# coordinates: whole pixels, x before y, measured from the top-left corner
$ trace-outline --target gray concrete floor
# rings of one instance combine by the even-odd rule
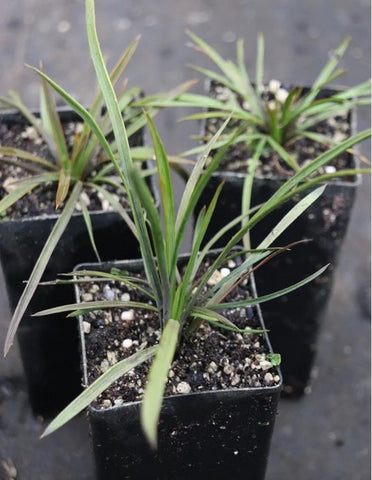
[[[140,47],[127,72],[131,85],[139,84],[149,93],[169,88],[195,75],[186,68],[187,63],[201,61],[193,51],[185,46],[187,39],[183,29],[190,28],[214,44],[225,56],[234,56],[234,38],[245,37],[248,68],[254,66],[256,33],[262,30],[266,39],[266,78],[277,78],[288,83],[307,84],[313,80],[325,61],[329,52],[347,35],[353,36],[351,46],[342,64],[348,70],[342,83],[350,86],[366,79],[370,70],[370,4],[368,0],[302,0],[229,0],[195,0],[187,2],[132,0],[126,2],[107,0],[97,3],[97,16],[101,43],[108,63],[112,64],[130,40],[139,32],[142,36]],[[370,183],[367,178],[360,188],[336,275],[335,286],[319,341],[319,349],[310,393],[298,401],[281,401],[267,475],[268,480],[298,479],[303,480],[363,480],[370,477],[370,230]],[[82,1],[51,2],[47,0],[3,0],[0,21],[0,94],[5,94],[9,88],[18,89],[29,106],[37,106],[38,81],[34,74],[22,66],[24,62],[36,65],[42,59],[47,72],[80,100],[88,103],[95,84],[86,44]],[[32,418],[27,403],[18,353],[15,348],[8,358],[0,361],[0,473],[4,462],[13,462],[18,472],[17,479],[32,480],[92,479],[93,475],[87,427],[83,416],[49,438],[39,442],[38,437],[43,428],[43,420]],[[170,110],[159,115],[157,123],[169,152],[175,153],[190,146],[189,134],[196,132],[193,126],[175,123],[178,113]],[[2,277],[0,277],[0,343],[2,343],[10,316]],[[365,109],[359,112],[360,129],[369,125],[369,111]],[[362,145],[362,152],[369,155],[369,145]],[[12,478],[2,472],[2,479]]]

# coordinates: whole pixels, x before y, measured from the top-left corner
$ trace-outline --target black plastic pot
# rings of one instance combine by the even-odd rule
[[[281,386],[281,382],[277,386],[196,393],[166,397],[163,404],[158,431],[158,449],[156,453],[151,450],[140,428],[139,413],[141,402],[135,402],[102,410],[89,406],[89,418],[98,479],[122,480],[126,479],[167,480],[205,479],[208,474],[217,479],[246,479],[263,480],[264,478]],[[142,261],[129,261],[110,264],[99,265],[99,269],[108,270],[113,266],[133,272],[143,271]],[[82,343],[84,377],[87,384],[87,369],[84,333],[81,318],[80,323]],[[259,307],[254,307],[263,328],[263,321]],[[80,265],[76,268],[92,268],[92,265]],[[255,293],[254,281],[252,279],[251,290]],[[268,338],[265,334],[268,349],[271,350]],[[76,285],[76,295],[79,302],[79,291]]]
[[[46,416],[53,415],[66,405],[81,391],[79,345],[75,319],[66,320],[62,315],[44,318],[32,318],[31,314],[46,308],[73,301],[73,292],[70,286],[46,286],[38,288],[21,323],[17,334],[31,405],[34,413]],[[0,258],[11,308],[14,309],[24,288],[24,281],[28,278],[37,259],[57,219],[57,214],[23,219],[0,222]],[[70,222],[50,260],[43,277],[44,281],[55,279],[58,273],[71,271],[78,261],[94,261],[96,257],[93,252],[82,215],[74,214]],[[133,258],[138,256],[138,244],[120,216],[113,212],[91,212],[91,219],[96,243],[102,259]],[[5,113],[0,118],[0,123],[25,122],[20,115],[15,113]],[[63,122],[76,120],[75,114],[68,110],[62,109],[60,115]],[[142,133],[137,140],[142,141]]]
[[[316,350],[316,342],[332,287],[333,275],[344,236],[346,232],[359,179],[349,182],[339,182],[328,185],[322,197],[305,212],[277,241],[276,245],[284,246],[294,241],[307,238],[313,240],[309,243],[297,246],[293,251],[284,253],[272,260],[255,272],[258,294],[263,295],[293,284],[327,264],[331,264],[321,277],[288,295],[262,304],[262,310],[274,350],[282,354],[282,369],[285,393],[293,395],[301,395],[308,384]],[[216,175],[210,181],[200,205],[208,202],[223,177],[226,182],[216,211],[224,212],[223,216],[216,215],[208,236],[218,231],[230,220],[240,214],[240,201],[244,180],[242,176],[231,177],[226,174]],[[252,246],[256,246],[296,202],[290,201],[283,207],[274,212],[251,231]],[[272,180],[255,179],[252,195],[253,205],[262,203],[276,191],[281,184]]]
[[[324,274],[316,280],[288,295],[262,304],[262,310],[274,350],[282,355],[281,367],[283,375],[284,393],[293,396],[301,395],[308,384],[315,355],[317,338],[331,291],[333,276],[340,250],[347,228],[357,188],[361,180],[358,175],[345,180],[332,181],[318,201],[314,204],[281,235],[275,245],[282,246],[301,239],[312,239],[310,243],[295,247],[294,251],[282,254],[256,271],[255,276],[259,295],[264,295],[296,282],[327,264],[331,264]],[[226,181],[216,209],[224,215],[214,215],[207,235],[208,239],[229,221],[241,214],[241,201],[245,174],[229,172],[216,172],[212,177],[199,203],[195,213],[204,205],[208,205],[221,181]],[[305,192],[268,216],[268,217],[251,230],[251,243],[254,248],[265,237],[291,207],[307,193]],[[264,202],[283,184],[282,180],[255,177],[253,185],[251,206],[255,206]],[[348,168],[356,168],[358,164],[357,159],[349,153]],[[349,117],[352,132],[356,131],[353,111]],[[218,244],[225,245],[227,236]]]

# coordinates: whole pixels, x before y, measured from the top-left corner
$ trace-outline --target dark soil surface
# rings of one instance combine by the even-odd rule
[[[269,178],[273,177],[285,179],[294,174],[289,165],[273,149],[266,146],[256,169],[255,176]],[[347,138],[351,134],[350,113],[345,113],[317,123],[308,130],[325,136],[335,144]],[[304,166],[330,148],[326,145],[304,137],[292,141],[287,142],[286,147],[287,151],[300,167]],[[221,170],[245,173],[250,164],[253,153],[246,142],[239,142],[230,147],[220,164]],[[350,154],[346,153],[337,157],[318,171],[319,174],[332,173],[347,168],[353,168],[353,160]],[[213,81],[210,86],[210,97],[226,102],[228,88]],[[206,119],[205,128],[205,138],[207,139],[214,135],[223,124],[223,119]],[[262,98],[266,103],[274,100],[275,96],[270,90],[270,82],[262,94]],[[239,97],[235,95],[240,106],[250,113],[250,107]],[[238,126],[242,123],[236,120],[226,126],[227,131]],[[279,84],[274,88],[287,94],[290,90]],[[249,128],[246,133],[254,133],[255,129]],[[233,94],[229,90],[229,95]]]
[[[165,395],[236,388],[271,386],[280,383],[280,377],[271,362],[267,344],[262,333],[249,333],[250,329],[262,329],[256,307],[246,307],[219,311],[242,330],[248,331],[239,333],[212,326],[206,322],[188,339],[182,340],[170,370]],[[86,314],[83,321],[88,367],[88,383],[94,381],[112,365],[138,351],[157,344],[161,334],[158,315],[148,310],[136,309],[115,309]],[[133,370],[101,395],[98,406],[107,407],[141,399],[149,368],[150,362],[146,362]],[[148,302],[147,296],[119,282],[81,284],[81,299],[86,301],[107,299],[114,300]],[[227,298],[230,302],[251,298],[249,285],[245,279]],[[203,268],[208,268],[210,263],[206,263]]]

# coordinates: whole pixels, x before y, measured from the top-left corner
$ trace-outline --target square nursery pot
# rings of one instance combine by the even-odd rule
[[[330,262],[329,268],[314,281],[288,295],[262,304],[261,308],[274,350],[282,354],[283,393],[294,397],[303,394],[309,383],[316,350],[317,337],[323,320],[327,303],[331,293],[333,277],[340,251],[347,229],[356,193],[357,186],[361,184],[361,176],[357,176],[331,181],[320,198],[281,235],[275,245],[282,246],[301,239],[311,239],[311,242],[295,247],[294,251],[281,254],[255,272],[258,295],[264,295],[296,282]],[[241,201],[245,174],[222,170],[214,173],[202,196],[196,209],[196,214],[204,205],[208,205],[221,181],[225,182],[215,211],[221,211],[224,215],[214,215],[206,237],[209,238],[241,213]],[[304,192],[271,214],[251,230],[252,246],[256,246],[278,222],[307,192]],[[274,177],[254,176],[251,206],[265,202],[285,181]],[[343,168],[358,168],[358,158],[347,152]],[[351,110],[347,119],[350,134],[356,132],[355,110]],[[203,137],[207,129],[205,122],[202,127]],[[226,244],[225,237],[216,246]],[[328,91],[322,91],[322,96],[326,96]]]
[[[200,392],[166,396],[163,402],[158,429],[158,449],[156,453],[151,450],[141,430],[139,417],[140,401],[103,408],[98,407],[94,403],[89,406],[88,411],[97,475],[98,479],[122,480],[126,479],[147,480],[157,479],[168,480],[205,479],[207,474],[219,479],[246,479],[263,480],[268,458],[270,442],[277,410],[281,387],[281,375],[278,367],[272,367],[278,376],[276,385]],[[92,333],[86,334],[83,322],[84,317],[80,317],[80,323],[85,384],[88,384],[87,350],[87,341],[92,342],[95,353],[101,335],[99,331],[93,341],[88,338]],[[108,272],[112,266],[134,273],[144,272],[142,260],[115,262],[93,266]],[[257,324],[264,328],[261,312],[259,306],[253,306],[251,312],[257,320]],[[272,352],[269,340],[265,332],[262,343],[266,352]],[[248,290],[256,296],[253,278]],[[81,292],[76,284],[76,297],[79,302]],[[76,268],[92,268],[93,265],[80,265]],[[180,265],[189,256],[182,255],[180,259]]]
[[[63,316],[54,316],[38,318],[30,317],[37,311],[60,304],[73,302],[73,294],[71,289],[65,286],[44,286],[38,288],[31,301],[19,328],[17,334],[31,406],[34,413],[45,416],[53,415],[73,399],[81,390],[79,343],[75,320],[66,320]],[[53,214],[12,220],[0,220],[0,258],[11,308],[13,312],[24,287],[24,281],[28,278],[37,259],[59,215]],[[76,212],[72,218],[49,262],[43,277],[43,281],[54,280],[59,273],[72,271],[78,261],[94,261],[96,258],[93,252],[82,215]],[[109,260],[119,258],[134,258],[138,256],[138,245],[122,218],[114,212],[92,211],[91,218],[96,244],[102,259]],[[21,114],[9,112],[0,115],[0,129],[10,128],[17,123],[26,124]],[[61,108],[60,115],[62,122],[74,122],[79,120],[71,110]],[[142,131],[134,140],[134,144],[142,143]],[[152,191],[154,186],[150,179]]]

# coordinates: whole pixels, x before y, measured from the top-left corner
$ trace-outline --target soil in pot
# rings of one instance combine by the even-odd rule
[[[50,307],[58,303],[73,302],[73,289],[63,286],[38,287],[21,324],[18,335],[31,405],[35,414],[46,416],[54,415],[81,391],[79,349],[78,337],[74,321],[68,322],[61,316],[43,319],[32,318],[31,314],[41,309]],[[58,214],[55,210],[55,189],[52,184],[50,189],[33,191],[5,213],[0,224],[0,255],[11,307],[13,311],[24,288],[24,281],[28,278],[37,259],[56,221]],[[132,258],[138,255],[137,243],[119,215],[111,211],[105,199],[92,192],[83,194],[90,210],[93,229],[98,251],[103,259]],[[79,260],[94,261],[95,257],[82,215],[76,211],[52,256],[43,276],[43,280],[54,280],[58,273],[71,271]],[[48,151],[45,145],[35,133],[34,129],[27,124],[21,115],[13,113],[4,113],[0,125],[0,145],[21,148],[44,157],[48,156]],[[25,174],[13,159],[15,163],[0,162],[0,197],[7,193],[12,179],[22,178]],[[73,112],[61,109],[60,116],[68,139],[81,130],[81,124]],[[127,201],[121,194],[117,197],[125,207]],[[140,133],[134,142],[143,141]]]
[[[298,247],[296,251],[280,255],[255,273],[259,295],[266,294],[276,290],[284,284],[292,284],[330,262],[332,266],[314,282],[286,296],[263,304],[262,309],[274,349],[282,354],[282,369],[284,380],[284,391],[292,396],[302,394],[308,383],[316,349],[317,337],[331,289],[333,274],[341,244],[345,235],[359,179],[355,177],[347,177],[330,182],[321,198],[280,237],[276,244],[282,246],[301,239],[312,239],[311,243]],[[245,173],[252,154],[243,142],[231,147],[223,159],[220,171],[214,174],[202,197],[198,208],[208,204],[221,180],[226,180],[217,207],[224,215],[214,217],[208,237],[219,231],[229,221],[241,214],[241,200]],[[254,179],[252,195],[252,206],[265,202],[283,183],[289,176],[288,166],[281,161],[278,156],[267,150],[263,155]],[[315,132],[328,135],[336,141],[340,141],[353,132],[352,112],[321,122],[313,128]],[[297,197],[273,213],[251,230],[251,239],[253,247],[259,243],[301,196]],[[295,155],[299,164],[304,165],[328,148],[323,145],[304,138],[290,145],[289,153]],[[324,167],[320,173],[331,173],[340,169],[356,167],[356,159],[351,153],[345,153]],[[214,134],[221,124],[221,119],[208,120],[203,129],[203,136]],[[212,95],[221,100],[226,93],[225,88],[212,82]],[[323,91],[322,96],[328,96],[330,91]],[[221,245],[226,243],[227,237],[221,239]],[[263,95],[271,96],[267,90]]]
[[[181,343],[170,371],[166,388],[164,405],[159,426],[159,450],[156,455],[150,451],[140,430],[138,412],[149,368],[149,364],[143,364],[115,383],[100,396],[90,409],[91,424],[99,478],[177,478],[203,478],[208,473],[231,475],[235,478],[246,478],[245,471],[251,471],[254,479],[263,478],[281,381],[280,374],[271,361],[271,351],[265,333],[249,333],[249,329],[262,329],[262,321],[258,307],[246,307],[229,311],[229,318],[240,328],[248,330],[244,334],[221,330],[204,322],[193,337]],[[143,348],[159,342],[160,332],[157,314],[139,309],[123,310],[116,309],[85,314],[82,320],[83,350],[86,354],[85,376],[89,384],[116,362]],[[109,299],[148,301],[139,292],[118,283],[99,282],[79,285],[79,298],[84,301]],[[244,299],[253,294],[253,287],[246,282],[232,293],[230,299]],[[234,261],[220,271],[224,274],[236,265]]]

